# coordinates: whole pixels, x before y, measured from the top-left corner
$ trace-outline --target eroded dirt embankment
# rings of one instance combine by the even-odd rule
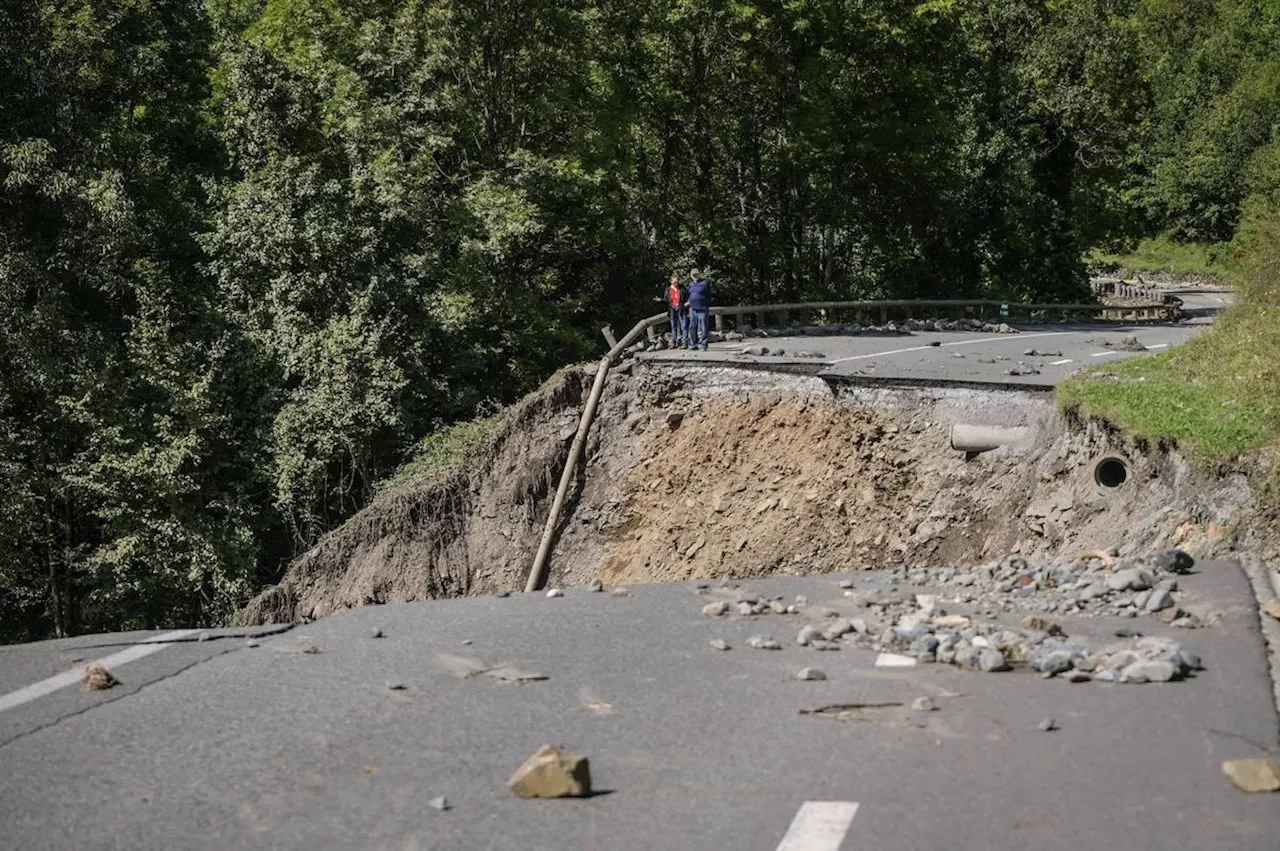
[[[905,564],[923,567],[988,561],[1011,553],[1055,555],[1076,550],[1114,547],[1124,554],[1172,544],[1202,551],[1231,547],[1234,521],[1249,501],[1249,485],[1242,474],[1213,479],[1196,473],[1172,450],[1135,444],[1098,425],[1064,422],[1046,394],[940,388],[880,389],[830,386],[816,379],[727,368],[632,364],[611,377],[550,565],[552,584],[573,585],[599,578],[610,584],[712,577],[839,571]],[[292,564],[280,584],[260,594],[240,616],[251,623],[313,618],[358,605],[522,589],[590,379],[572,369],[522,403],[487,452],[471,468],[391,490]],[[969,458],[949,448],[948,434],[954,422],[1027,427],[1029,440]],[[1094,482],[1093,462],[1109,452],[1129,461],[1129,478],[1120,488],[1102,489]]]

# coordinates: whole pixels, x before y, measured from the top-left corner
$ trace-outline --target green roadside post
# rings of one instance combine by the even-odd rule
[[[1000,306],[1000,317],[1002,322],[1007,322],[1009,315],[1009,305],[1006,303],[1002,303]]]

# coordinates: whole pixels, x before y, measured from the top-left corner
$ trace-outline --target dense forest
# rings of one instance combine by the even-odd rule
[[[1153,234],[1230,246],[1272,213],[1280,184],[1280,4],[1273,0],[195,0],[11,0],[0,5],[0,619],[0,640],[222,620],[293,555],[359,507],[427,434],[527,392],[557,366],[598,352],[601,321],[624,327],[649,312],[666,273],[695,263],[710,270],[719,301],[895,296],[1086,299],[1085,253]]]

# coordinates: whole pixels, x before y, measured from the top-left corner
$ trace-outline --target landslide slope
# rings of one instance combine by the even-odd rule
[[[727,368],[673,367],[631,362],[612,375],[557,537],[550,582],[568,586],[599,578],[610,584],[876,568],[905,563],[922,566],[982,562],[1013,552],[1050,554],[1113,546],[1127,552],[1168,544],[1221,549],[1231,545],[1231,523],[1251,497],[1245,477],[1207,478],[1162,447],[1134,443],[1099,425],[1063,422],[1046,395],[937,388],[886,390],[829,387],[820,380]],[[280,584],[263,592],[239,616],[247,624],[312,618],[351,606],[522,589],[576,425],[589,377],[578,369],[566,371],[514,408],[495,437],[466,464],[391,488],[290,566]],[[969,458],[948,448],[949,425],[958,420],[1027,427],[1032,435],[1026,444]],[[1116,491],[1094,483],[1092,461],[1108,452],[1128,458],[1131,478]]]

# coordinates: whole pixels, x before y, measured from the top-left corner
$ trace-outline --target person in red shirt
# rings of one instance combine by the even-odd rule
[[[671,340],[671,347],[682,347],[688,344],[688,287],[680,285],[680,280],[678,274],[672,274],[664,295],[664,300],[668,306]]]

